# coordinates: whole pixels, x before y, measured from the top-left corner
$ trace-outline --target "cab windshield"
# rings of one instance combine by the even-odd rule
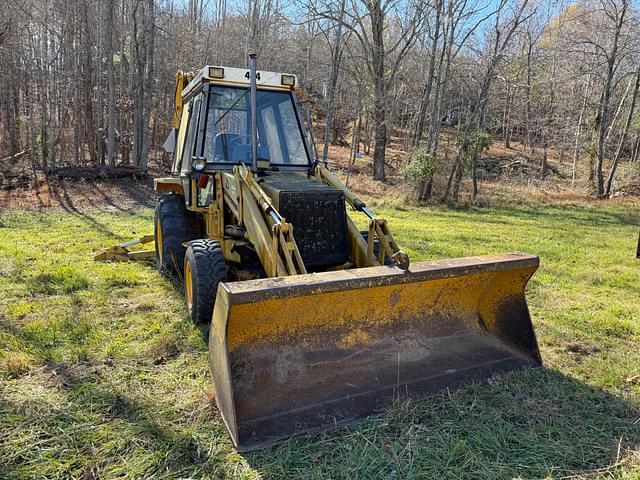
[[[242,88],[213,86],[209,93],[206,122],[206,131],[203,155],[208,163],[251,163],[251,135],[250,100],[249,88]],[[257,90],[258,159],[268,160],[273,166],[309,166],[309,161],[301,129],[294,106],[292,94],[285,92]]]

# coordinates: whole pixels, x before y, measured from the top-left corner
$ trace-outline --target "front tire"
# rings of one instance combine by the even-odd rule
[[[222,249],[219,242],[207,239],[199,239],[191,242],[186,252],[184,262],[184,283],[185,301],[192,321],[197,324],[208,324],[211,320],[218,284],[226,280],[226,267]]]

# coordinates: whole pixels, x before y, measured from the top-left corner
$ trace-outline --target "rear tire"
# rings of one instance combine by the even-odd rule
[[[222,249],[219,242],[207,239],[193,240],[187,249],[184,262],[184,283],[185,299],[190,317],[195,324],[207,324],[211,321],[215,299],[219,283],[226,281],[226,267]]]
[[[163,274],[182,273],[186,248],[182,244],[199,237],[199,223],[196,215],[185,208],[184,199],[181,195],[167,194],[160,197],[157,202],[154,214],[154,226],[156,261],[157,269]]]

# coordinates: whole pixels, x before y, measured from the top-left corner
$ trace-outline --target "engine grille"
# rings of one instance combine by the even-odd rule
[[[304,262],[307,267],[319,267],[342,264],[348,260],[348,240],[345,203],[343,194],[340,190],[324,189],[301,191],[280,191],[279,198],[279,211],[294,228],[294,237],[299,248]]]

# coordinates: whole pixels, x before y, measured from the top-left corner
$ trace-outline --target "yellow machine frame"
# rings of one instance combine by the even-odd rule
[[[154,179],[155,191],[183,196],[185,209],[196,214],[198,240],[173,240],[187,249],[184,262],[184,287],[187,306],[191,315],[199,283],[212,287],[203,297],[209,308],[201,321],[209,322],[209,361],[218,409],[235,445],[241,452],[269,445],[295,434],[336,427],[370,414],[395,402],[400,394],[416,398],[504,371],[542,364],[525,296],[525,286],[540,264],[538,258],[525,252],[412,263],[396,242],[385,219],[379,218],[324,165],[316,162],[306,172],[283,171],[283,177],[326,185],[352,208],[368,217],[367,235],[362,233],[348,212],[346,216],[349,254],[324,271],[308,272],[295,237],[295,228],[278,210],[267,175],[261,177],[256,151],[256,127],[252,129],[252,169],[240,162],[227,169],[202,169],[179,177],[178,161],[174,160],[172,177]],[[240,85],[236,82],[207,76],[208,67],[195,76],[180,71],[176,76],[175,159],[182,159],[190,107],[184,100],[200,81],[220,85]],[[127,260],[152,257],[155,251],[129,249],[155,240],[160,265],[163,261],[163,236],[158,215],[155,234],[112,247],[95,256],[99,260]],[[247,269],[227,282],[225,274],[243,262],[238,250],[250,245],[249,264],[259,257],[262,268],[256,275]],[[225,268],[199,270],[206,275],[192,280],[192,273],[212,257]],[[199,181],[216,187],[207,194],[207,206],[198,205]],[[255,122],[256,75],[251,76],[253,126]],[[215,247],[215,252],[207,250],[196,262],[196,245]],[[259,89],[291,91],[293,86],[263,86]],[[171,209],[168,217],[186,214],[180,205],[180,214]],[[203,158],[194,156],[190,168]],[[179,198],[163,197],[177,205]],[[320,214],[312,221],[328,221]]]

